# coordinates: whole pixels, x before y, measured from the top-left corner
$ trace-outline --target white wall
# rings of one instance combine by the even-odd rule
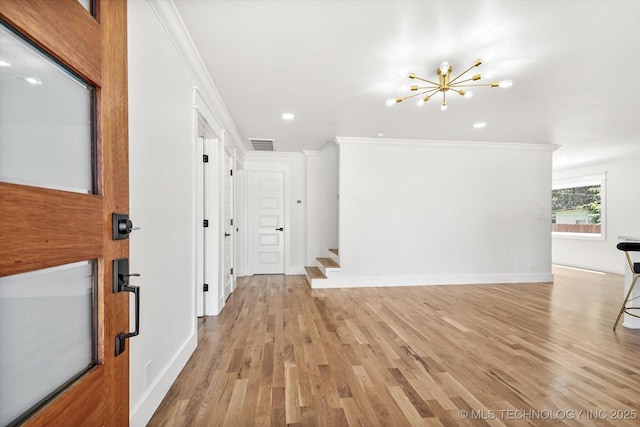
[[[331,248],[338,248],[338,217],[339,153],[337,145],[333,142],[328,142],[320,152],[305,152],[307,173],[307,203],[306,207],[307,217],[307,250],[306,265],[311,266],[316,265],[316,257],[327,257],[327,250]]]
[[[640,181],[640,153],[635,155],[581,167],[554,171],[553,178],[560,179],[606,173],[605,220],[605,240],[589,240],[566,237],[552,237],[552,258],[554,263],[564,265],[582,268],[623,274],[625,263],[623,254],[615,248],[619,240],[618,236],[640,236],[640,199],[637,188]]]
[[[244,178],[247,198],[251,193],[249,188],[252,171],[281,171],[285,173],[285,274],[304,274],[306,246],[305,190],[305,157],[302,153],[262,152],[249,152],[244,157]],[[251,254],[249,247],[251,241],[249,234],[251,230],[250,211],[243,220],[236,241],[239,245],[238,252]],[[251,275],[251,260],[249,256],[242,270],[242,275]]]
[[[194,240],[193,165],[195,145],[192,139],[194,124],[192,78],[154,11],[147,1],[129,1],[128,6],[130,193],[130,215],[134,225],[143,227],[130,236],[130,258],[132,272],[140,273],[141,277],[134,282],[141,286],[141,334],[130,341],[130,413],[132,426],[144,426],[159,404],[196,345],[196,326],[194,276]]]
[[[199,116],[206,121],[207,137],[224,138],[224,145],[231,151],[236,150],[240,163],[246,148],[195,47],[173,2],[158,0],[128,1],[130,192],[130,215],[135,224],[143,227],[131,236],[131,270],[141,273],[141,334],[130,343],[130,425],[145,426],[197,345],[196,288],[202,285],[195,279],[202,263],[196,255],[196,234],[200,232],[201,222],[196,219],[198,169],[203,167],[196,146]],[[218,202],[214,218],[220,217],[222,207]],[[216,283],[209,289],[217,289]]]
[[[507,144],[473,142],[465,143],[392,140],[362,138],[337,138],[340,150],[340,278],[336,283],[352,286],[379,285],[514,282],[551,281],[550,191],[551,185],[551,153],[557,147],[546,144]]]

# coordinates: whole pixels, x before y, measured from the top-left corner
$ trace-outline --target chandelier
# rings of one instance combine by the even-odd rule
[[[453,69],[451,65],[446,61],[441,63],[437,70],[438,82],[419,77],[412,73],[407,74],[409,79],[416,80],[426,83],[426,85],[413,85],[409,88],[411,92],[417,92],[405,97],[392,98],[386,101],[387,105],[393,105],[415,97],[419,97],[418,106],[430,100],[432,96],[440,92],[442,93],[441,111],[446,111],[447,107],[447,103],[446,96],[448,91],[453,91],[464,97],[469,98],[473,96],[472,92],[465,89],[471,87],[493,87],[510,88],[513,83],[511,80],[496,81],[488,83],[472,83],[491,76],[486,74],[476,74],[470,77],[463,78],[468,72],[482,64],[482,60],[478,59],[472,66],[453,78],[451,76]]]

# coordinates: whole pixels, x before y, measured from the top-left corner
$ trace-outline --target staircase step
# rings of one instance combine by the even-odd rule
[[[332,259],[330,258],[324,258],[319,257],[317,260],[323,267],[328,268],[340,268],[340,265]]]
[[[326,279],[326,277],[321,271],[318,267],[308,267],[306,266],[305,268],[307,275],[310,279]]]
[[[305,277],[310,287],[314,289],[314,281],[317,287],[318,281],[325,281],[327,278],[318,267],[306,266],[305,267],[306,274]]]
[[[330,258],[337,263],[340,264],[340,260],[339,253],[338,249],[328,249],[328,253],[329,257]]]

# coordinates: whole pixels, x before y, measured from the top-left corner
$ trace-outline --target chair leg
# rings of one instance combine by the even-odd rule
[[[618,323],[622,315],[625,310],[626,305],[630,297],[639,276],[635,276],[632,282],[631,286],[630,286],[620,310],[613,327],[613,331],[615,331]]]

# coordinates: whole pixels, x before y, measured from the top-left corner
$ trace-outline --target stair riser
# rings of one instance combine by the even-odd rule
[[[317,262],[317,266],[324,275],[328,277],[332,272],[336,272],[340,271],[340,268],[324,267],[322,264],[318,263]]]

